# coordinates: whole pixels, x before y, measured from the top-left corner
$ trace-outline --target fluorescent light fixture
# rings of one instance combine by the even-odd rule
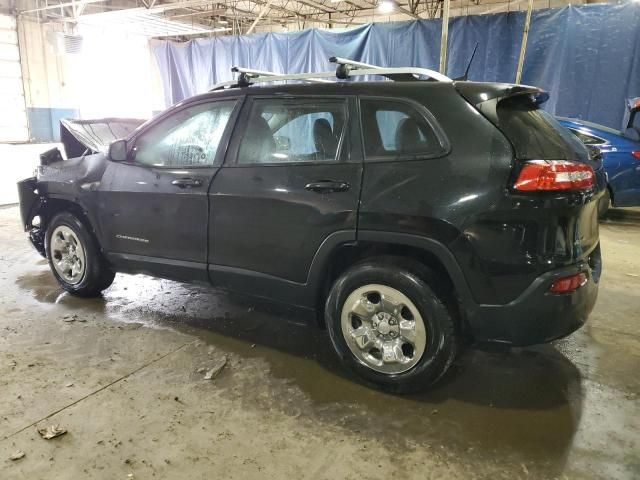
[[[219,19],[218,18],[217,23],[224,25],[227,25],[229,22],[226,20]]]
[[[378,8],[378,10],[382,13],[390,13],[394,11],[395,7],[395,3],[391,0],[383,0],[379,3]]]
[[[338,3],[344,0],[330,0],[330,3]]]

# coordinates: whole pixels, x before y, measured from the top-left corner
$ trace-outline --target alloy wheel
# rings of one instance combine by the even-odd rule
[[[86,267],[86,255],[83,246],[75,232],[70,228],[61,224],[53,231],[50,241],[50,253],[53,266],[60,277],[66,282],[73,285],[78,284],[82,279],[84,275]]]
[[[343,306],[341,317],[342,332],[349,348],[359,362],[376,371],[387,374],[397,374],[407,371],[416,365],[424,353],[426,346],[427,334],[423,318],[414,303],[403,293],[391,287],[377,284],[369,284],[354,290],[347,298]]]

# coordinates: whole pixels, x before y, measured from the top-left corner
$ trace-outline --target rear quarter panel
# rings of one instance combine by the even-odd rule
[[[452,149],[443,157],[421,160],[380,162],[365,162],[360,211],[359,231],[391,231],[423,236],[439,242],[453,254],[464,275],[474,301],[479,304],[505,304],[515,299],[542,273],[575,263],[589,254],[598,244],[597,202],[593,201],[601,192],[595,191],[590,194],[569,194],[516,195],[508,189],[514,179],[514,152],[507,138],[448,84],[439,84],[407,91],[389,87],[388,96],[406,96],[424,105],[435,117],[449,140]]]

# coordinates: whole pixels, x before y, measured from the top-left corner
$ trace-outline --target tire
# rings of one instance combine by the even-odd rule
[[[600,199],[598,205],[598,215],[599,219],[605,218],[608,212],[610,205],[611,201],[611,197],[609,188],[607,187],[603,195]]]
[[[46,255],[52,272],[62,288],[74,295],[85,297],[99,296],[101,292],[110,286],[114,280],[115,274],[106,262],[93,235],[78,217],[68,212],[64,212],[56,214],[49,223],[46,233],[45,240]]]
[[[408,393],[423,390],[437,382],[445,373],[455,358],[458,350],[458,340],[455,323],[450,310],[428,284],[437,285],[434,274],[424,267],[399,257],[380,257],[358,263],[342,274],[335,282],[330,290],[325,307],[325,320],[333,347],[344,365],[367,383],[392,393]],[[400,352],[396,349],[387,366],[379,341],[388,346],[401,344]],[[368,328],[370,335],[361,336],[374,341],[373,349],[366,345],[362,348],[355,341],[364,327]],[[424,325],[424,348],[417,340],[422,333],[419,327],[419,319]],[[367,305],[373,305],[374,316],[366,318],[372,311],[368,310],[363,319],[359,314],[367,309]],[[413,318],[414,328],[403,329],[407,318]],[[397,312],[384,318],[379,316],[381,312]],[[396,337],[391,337],[392,333],[391,328],[397,328]],[[408,349],[405,339],[413,337]],[[366,340],[358,339],[363,344],[367,344]],[[405,314],[405,307],[409,307],[409,312]],[[393,292],[399,292],[403,298]],[[404,332],[410,332],[406,338]]]

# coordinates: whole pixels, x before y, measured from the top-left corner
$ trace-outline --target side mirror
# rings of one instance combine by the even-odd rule
[[[110,144],[108,152],[108,156],[110,160],[117,162],[123,162],[127,160],[127,143],[125,139],[121,139],[115,141]]]

